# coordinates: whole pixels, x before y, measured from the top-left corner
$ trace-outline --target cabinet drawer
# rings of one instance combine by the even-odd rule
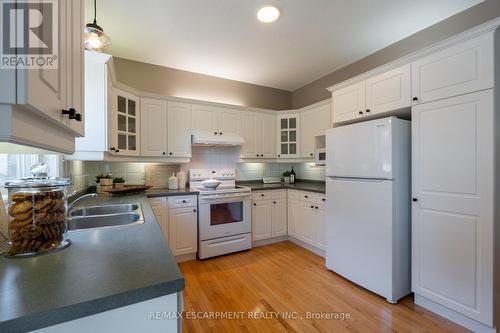
[[[278,189],[280,190],[274,190],[270,191],[271,193],[271,198],[274,199],[285,199],[286,197],[286,190],[282,189]]]
[[[287,190],[287,198],[290,200],[300,200],[300,192],[296,190],[289,190],[291,189]]]
[[[165,205],[166,201],[166,198],[164,197],[158,197],[156,198],[149,198],[148,200],[151,206],[161,206]]]
[[[197,205],[197,197],[195,196],[173,196],[168,198],[168,204],[169,208],[175,208],[192,207],[196,207]]]
[[[272,195],[271,196],[271,191],[256,191],[252,192],[252,200],[255,201],[271,199]]]

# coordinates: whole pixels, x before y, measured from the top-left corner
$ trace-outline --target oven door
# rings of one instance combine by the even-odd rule
[[[208,240],[228,236],[236,235],[251,232],[251,195],[243,197],[216,199],[210,199],[200,200],[199,225],[199,234],[200,240]]]

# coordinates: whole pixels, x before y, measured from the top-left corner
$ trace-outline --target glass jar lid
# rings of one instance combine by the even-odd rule
[[[37,163],[32,166],[31,170],[33,177],[23,178],[22,179],[8,182],[4,183],[6,188],[35,188],[58,187],[68,187],[71,183],[70,179],[65,178],[53,177],[48,177],[49,171],[48,166],[44,163]]]

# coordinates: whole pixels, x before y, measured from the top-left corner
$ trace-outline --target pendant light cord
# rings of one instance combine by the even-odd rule
[[[94,0],[94,18],[93,23],[96,24],[96,0]]]

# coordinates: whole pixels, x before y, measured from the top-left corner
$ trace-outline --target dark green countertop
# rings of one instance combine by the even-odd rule
[[[30,331],[159,297],[184,290],[185,281],[156,221],[145,194],[131,196],[113,197],[100,197],[83,201],[80,206],[89,206],[110,203],[141,203],[145,222],[142,224],[90,230],[81,230],[69,232],[72,245],[58,252],[29,258],[12,259],[0,256],[0,332]],[[164,190],[152,190],[152,195],[161,196],[176,195]],[[187,192],[175,191],[178,196]]]
[[[241,181],[237,182],[238,185],[245,186],[250,188],[254,191],[266,190],[281,189],[293,189],[306,191],[320,193],[326,193],[325,182],[319,181],[309,181],[299,180],[294,184],[279,183],[275,184],[265,184],[260,181]]]

